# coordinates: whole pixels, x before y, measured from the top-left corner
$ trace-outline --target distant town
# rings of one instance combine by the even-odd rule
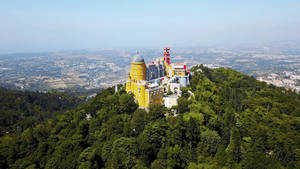
[[[161,48],[155,49],[101,49],[68,51],[41,53],[0,54],[0,86],[17,89],[39,91],[48,91],[49,89],[64,90],[70,88],[92,89],[99,88],[104,88],[118,84],[125,84],[130,68],[131,57],[138,51],[142,52],[146,62],[149,62],[162,55]],[[263,44],[258,46],[244,45],[228,47],[213,46],[209,47],[179,48],[174,48],[171,54],[173,62],[183,62],[189,67],[199,64],[202,64],[211,68],[223,67],[230,68],[255,77],[257,79],[276,86],[300,92],[300,43],[285,43],[283,44]]]

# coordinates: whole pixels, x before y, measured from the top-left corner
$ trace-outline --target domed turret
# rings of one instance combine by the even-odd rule
[[[133,81],[134,80],[146,80],[146,66],[144,60],[144,58],[138,53],[134,56],[133,56],[131,64],[131,68],[130,75]]]
[[[144,62],[144,58],[138,53],[134,56],[133,57],[132,62]]]

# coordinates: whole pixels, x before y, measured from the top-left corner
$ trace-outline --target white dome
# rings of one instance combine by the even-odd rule
[[[144,62],[144,58],[139,54],[135,54],[137,55],[133,56],[132,62]]]

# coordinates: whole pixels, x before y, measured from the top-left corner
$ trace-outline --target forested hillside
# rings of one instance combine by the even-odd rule
[[[52,169],[83,168],[127,168],[144,169],[148,168],[155,169],[178,168],[198,169],[205,168],[247,168],[251,169],[258,168],[299,168],[300,164],[300,96],[294,92],[268,85],[253,78],[229,69],[209,69],[202,66],[192,68],[193,74],[190,87],[183,89],[183,94],[179,101],[179,105],[170,110],[158,105],[152,105],[148,112],[138,108],[132,95],[126,94],[123,89],[115,93],[112,88],[105,89],[93,99],[75,109],[66,111],[49,120],[42,124],[27,128],[24,132],[8,134],[0,138],[0,168],[45,168]],[[194,95],[190,95],[188,90],[192,91]],[[178,112],[174,115],[173,110]]]
[[[24,91],[26,92],[20,91],[11,90],[4,88],[0,88],[0,137],[6,133],[15,132],[21,132],[26,128],[35,126],[35,125],[55,116],[59,113],[61,113],[66,110],[76,107],[80,103],[84,101],[81,99],[61,93],[43,93]]]

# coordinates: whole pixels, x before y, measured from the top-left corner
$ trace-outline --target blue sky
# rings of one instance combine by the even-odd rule
[[[111,0],[2,0],[0,3],[0,53],[11,52],[25,52],[48,51],[70,49],[97,48],[136,48],[145,47],[182,46],[187,47],[191,46],[219,44],[258,43],[272,41],[300,40],[300,0],[294,0],[189,0]]]

